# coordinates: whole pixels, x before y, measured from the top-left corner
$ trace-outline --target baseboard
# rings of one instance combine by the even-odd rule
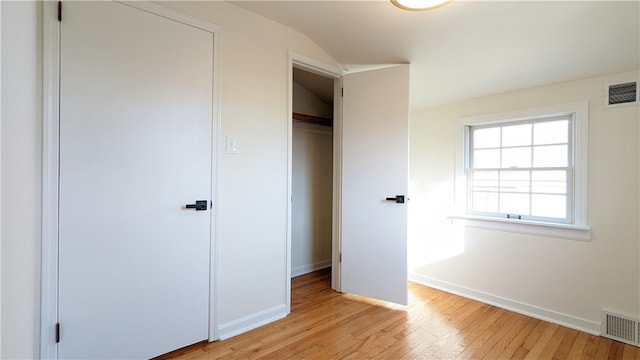
[[[420,284],[491,305],[531,317],[560,325],[594,335],[600,335],[600,323],[547,309],[533,305],[476,290],[411,272],[409,276],[409,280]]]
[[[332,266],[332,259],[327,259],[329,260],[324,260],[313,264],[296,267],[291,269],[291,277],[294,277],[306,274],[315,271],[327,268]]]
[[[286,311],[286,306],[282,304],[248,316],[221,325],[219,330],[220,340],[224,340],[240,334],[254,329],[285,317],[288,315]]]

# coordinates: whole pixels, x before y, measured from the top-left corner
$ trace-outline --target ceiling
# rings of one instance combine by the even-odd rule
[[[446,6],[426,12],[410,12],[397,9],[388,0],[354,1],[230,1],[234,5],[264,16],[301,32],[317,43],[348,70],[357,70],[363,65],[402,63],[411,63],[411,104],[414,109],[481,96],[637,69],[640,62],[640,1],[508,1],[456,0]]]

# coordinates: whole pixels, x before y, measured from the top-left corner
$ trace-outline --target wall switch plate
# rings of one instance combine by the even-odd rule
[[[238,141],[236,137],[228,136],[226,138],[226,153],[229,154],[238,154]]]

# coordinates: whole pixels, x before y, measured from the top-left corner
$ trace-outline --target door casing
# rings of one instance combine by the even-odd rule
[[[61,24],[58,20],[58,2],[46,1],[43,5],[43,139],[42,198],[42,255],[40,358],[57,358],[56,327],[58,320],[58,240],[59,136],[59,110],[60,58]],[[213,34],[213,108],[212,145],[216,152],[212,158],[212,187],[211,191],[213,204],[211,214],[212,232],[211,230],[210,276],[211,282],[210,291],[209,342],[219,339],[218,309],[217,311],[219,274],[218,264],[219,200],[219,188],[221,151],[220,94],[219,87],[222,33],[221,27],[180,13],[150,2],[127,2],[126,5],[202,29]]]
[[[290,52],[288,62],[288,109],[287,136],[287,215],[287,256],[286,299],[287,313],[290,313],[291,293],[291,247],[292,239],[291,235],[292,221],[292,183],[293,143],[292,139],[293,133],[293,121],[292,117],[293,107],[293,71],[294,67],[325,77],[334,79],[333,135],[333,184],[332,217],[332,264],[331,287],[337,291],[341,291],[340,280],[340,269],[341,199],[341,160],[342,156],[341,149],[342,140],[341,133],[341,108],[342,108],[340,91],[342,86],[342,69],[338,68],[298,54]]]

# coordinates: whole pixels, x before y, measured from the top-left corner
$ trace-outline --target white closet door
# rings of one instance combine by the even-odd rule
[[[150,358],[208,338],[209,276],[211,217],[210,210],[200,211],[185,208],[185,204],[211,200],[213,34],[121,3],[64,1],[61,31],[59,270],[59,316],[61,331],[58,352],[60,358],[111,359]]]

